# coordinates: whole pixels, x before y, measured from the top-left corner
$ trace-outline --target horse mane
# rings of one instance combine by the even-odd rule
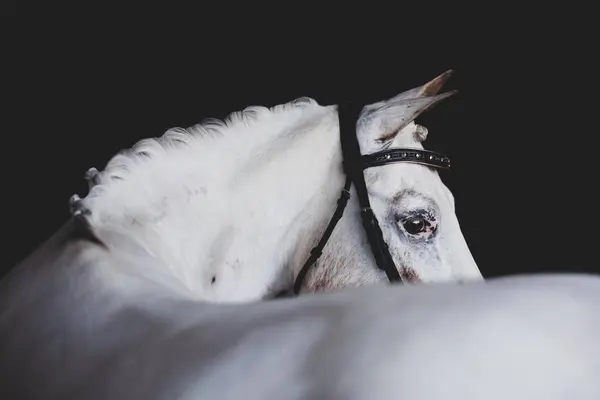
[[[92,167],[85,173],[89,184],[89,192],[84,198],[74,195],[71,199],[71,206],[72,212],[83,209],[89,211],[87,201],[100,197],[106,192],[107,187],[116,182],[125,180],[134,168],[144,164],[151,160],[165,155],[168,150],[179,149],[187,147],[201,139],[214,139],[226,136],[233,132],[237,133],[241,129],[250,131],[269,118],[276,118],[312,106],[319,106],[316,100],[309,97],[301,97],[288,102],[270,107],[262,106],[249,106],[242,110],[232,112],[222,120],[214,118],[207,118],[197,124],[187,128],[176,127],[169,129],[160,137],[148,138],[141,139],[130,148],[121,150],[109,160],[102,172]]]

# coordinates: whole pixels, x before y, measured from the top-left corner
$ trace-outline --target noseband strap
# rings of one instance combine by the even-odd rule
[[[393,283],[402,283],[402,278],[389,251],[377,219],[371,207],[364,175],[365,169],[395,162],[405,162],[421,164],[427,166],[446,169],[450,168],[450,160],[447,156],[434,152],[425,150],[408,148],[390,149],[366,155],[361,155],[356,129],[362,106],[355,103],[338,104],[338,111],[340,138],[343,156],[343,164],[346,180],[340,196],[337,202],[337,207],[319,243],[311,250],[309,259],[306,261],[295,280],[292,294],[298,295],[309,268],[318,260],[337,223],[341,218],[350,196],[350,186],[354,184],[358,199],[363,227],[367,236],[377,266],[386,273],[389,281]]]

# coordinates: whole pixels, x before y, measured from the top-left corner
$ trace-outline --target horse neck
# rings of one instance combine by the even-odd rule
[[[262,298],[284,281],[293,279],[293,257],[301,258],[306,246],[324,227],[333,210],[343,179],[337,115],[334,109],[310,103],[288,109],[286,114],[253,109],[253,120],[246,119],[230,124],[222,136],[197,138],[188,141],[187,145],[166,150],[147,140],[139,148],[149,157],[111,161],[101,183],[85,199],[85,206],[91,213],[88,218],[96,234],[110,246],[119,247],[119,234],[130,237],[143,249],[169,270],[190,290],[201,298],[211,301],[248,301]],[[126,176],[113,176],[115,170],[126,171]]]

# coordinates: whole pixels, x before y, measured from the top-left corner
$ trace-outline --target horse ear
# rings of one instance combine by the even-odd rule
[[[443,86],[453,74],[454,70],[448,70],[443,73],[439,75],[423,85],[406,91],[394,97],[389,101],[417,98],[422,97],[433,96],[437,95]]]
[[[453,73],[452,69],[448,70],[425,84],[403,92],[388,100],[369,105],[364,108],[358,122],[357,131],[361,145],[361,151],[366,152],[376,151],[389,146],[399,133],[403,129],[413,121],[422,113],[441,101],[453,95],[456,91],[438,94],[443,86]],[[414,141],[421,142],[426,139],[427,133],[426,129],[416,126],[413,135]]]
[[[404,98],[402,94],[384,102],[376,107],[370,106],[365,107],[358,122],[357,131],[362,152],[368,152],[377,151],[390,145],[402,129],[408,125],[413,121],[422,113],[440,102],[456,93],[456,91],[453,91],[433,96],[423,96],[411,98]],[[427,93],[427,84],[415,89],[422,90],[421,88],[425,87],[424,93]],[[418,135],[414,137],[418,140]]]

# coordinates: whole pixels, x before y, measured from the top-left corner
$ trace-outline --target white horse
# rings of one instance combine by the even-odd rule
[[[262,299],[289,288],[312,247],[320,237],[332,213],[344,181],[337,106],[321,106],[311,99],[304,98],[272,109],[253,107],[229,116],[227,122],[212,121],[187,129],[171,129],[160,139],[146,139],[135,145],[132,151],[114,157],[103,172],[90,174],[92,186],[87,198],[75,201],[78,209],[87,213],[85,219],[94,235],[109,249],[110,264],[121,273],[125,268],[121,266],[133,253],[143,253],[147,261],[143,263],[144,275],[154,275],[159,282],[170,282],[193,298],[216,302],[241,302]],[[454,210],[453,196],[435,170],[411,163],[397,163],[364,171],[372,206],[381,224],[384,236],[405,281],[418,282],[481,279],[481,275],[463,237]],[[436,95],[449,76],[449,71],[420,87],[405,92],[389,100],[365,107],[357,126],[361,150],[365,154],[392,147],[409,147],[421,149],[428,130],[412,122],[420,113],[453,93]],[[354,194],[334,236],[328,242],[322,260],[307,278],[305,286],[309,291],[386,281],[385,273],[376,268],[358,216],[356,198]]]
[[[343,181],[336,107],[321,107],[311,100],[304,99],[272,109],[252,108],[230,117],[227,123],[209,123],[186,130],[171,130],[160,140],[142,141],[131,153],[116,156],[101,174],[92,170],[90,195],[74,201],[74,217],[54,236],[0,282],[0,394],[2,398],[253,399],[341,398],[364,399],[439,397],[469,399],[538,394],[559,398],[565,390],[580,399],[598,393],[598,387],[587,375],[598,371],[597,317],[599,280],[573,277],[473,283],[458,286],[436,285],[423,289],[381,286],[291,300],[255,302],[289,286],[330,218]],[[453,210],[452,196],[435,171],[418,164],[392,164],[365,172],[372,204],[395,262],[407,282],[480,281],[481,276],[464,241]],[[420,148],[427,132],[412,121],[423,111],[449,95],[436,95],[447,74],[425,85],[365,108],[356,126],[362,153],[398,146]],[[305,281],[307,290],[316,291],[371,284],[386,278],[375,266],[352,202],[319,263]],[[497,367],[511,379],[503,391],[496,388],[493,371]],[[497,363],[492,369],[482,366],[481,352],[488,346],[500,346],[485,356]],[[562,378],[563,388],[540,385],[543,377]],[[510,334],[498,335],[504,328],[527,336],[525,342],[515,342]],[[564,360],[572,362],[576,371],[564,379]],[[552,314],[538,310],[539,302],[553,304]],[[496,358],[516,351],[522,352],[519,359]],[[542,341],[534,333],[542,328],[549,339]],[[541,362],[542,373],[531,370]],[[515,384],[528,383],[516,393]]]

